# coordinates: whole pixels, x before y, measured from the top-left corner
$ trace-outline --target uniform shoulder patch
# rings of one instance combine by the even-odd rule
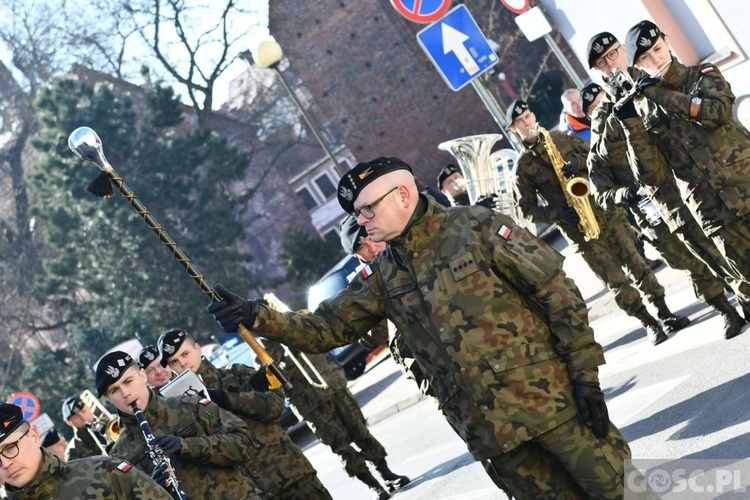
[[[502,225],[497,234],[502,238],[507,240],[510,235],[512,231],[511,230],[508,226],[504,225]]]
[[[709,73],[715,71],[716,68],[713,66],[707,66],[701,70],[701,74],[703,74],[704,75]]]
[[[204,406],[209,405],[207,404],[211,403],[211,400],[207,398],[203,398],[198,401],[199,403],[200,404]]]
[[[361,271],[361,275],[362,275],[364,279],[368,279],[373,273],[373,272],[369,264],[363,267]]]
[[[119,470],[124,473],[126,473],[130,470],[132,469],[132,465],[125,461],[122,461],[115,467]]]

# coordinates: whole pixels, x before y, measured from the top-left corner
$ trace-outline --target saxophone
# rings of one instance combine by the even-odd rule
[[[594,215],[589,198],[590,187],[588,179],[582,177],[566,178],[561,169],[566,163],[553,141],[549,132],[544,128],[537,124],[534,131],[541,137],[545,149],[563,190],[568,206],[574,208],[580,219],[578,227],[587,242],[598,238],[600,234],[600,227]]]

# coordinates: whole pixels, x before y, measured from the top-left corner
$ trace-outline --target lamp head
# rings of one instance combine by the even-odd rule
[[[265,68],[274,68],[281,61],[283,54],[281,46],[274,40],[269,39],[261,42],[258,46],[255,53],[255,60],[258,65]]]
[[[103,171],[107,168],[108,163],[103,153],[103,149],[101,140],[95,131],[88,127],[79,127],[70,134],[68,141],[69,148],[80,158],[84,160],[93,162]]]

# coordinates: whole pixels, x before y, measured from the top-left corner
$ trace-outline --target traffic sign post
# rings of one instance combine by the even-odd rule
[[[34,394],[24,391],[19,391],[14,393],[8,398],[7,402],[19,406],[22,410],[24,419],[28,421],[32,421],[40,415],[41,411],[41,406],[39,400]]]
[[[457,91],[496,64],[499,59],[468,10],[464,5],[458,5],[438,21],[420,31],[417,35],[418,41],[443,78],[452,90]]]

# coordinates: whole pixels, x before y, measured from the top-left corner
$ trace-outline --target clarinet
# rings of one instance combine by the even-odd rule
[[[131,406],[134,412],[134,415],[139,423],[149,450],[149,455],[156,468],[165,462],[170,472],[167,484],[173,497],[179,500],[187,500],[186,495],[182,489],[174,471],[169,458],[158,445],[154,444],[155,437],[150,426],[143,413],[138,407],[136,402],[132,402]]]

